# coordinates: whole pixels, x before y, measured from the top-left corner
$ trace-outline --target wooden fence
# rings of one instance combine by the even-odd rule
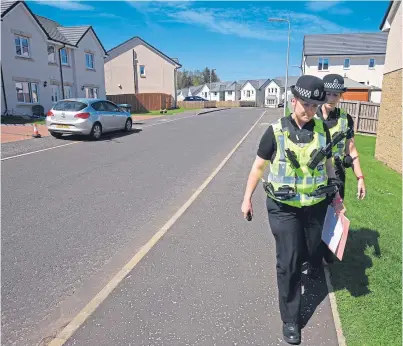
[[[354,121],[354,131],[359,133],[376,134],[377,132],[378,121],[380,108],[380,104],[368,102],[358,101],[346,101],[344,100],[339,102],[338,107],[342,108],[351,115]]]
[[[167,94],[161,93],[141,93],[137,94],[131,94],[111,95],[107,95],[106,98],[111,101],[117,104],[127,104],[131,105],[133,113],[145,112],[155,110],[168,109],[173,106],[173,100],[172,96]]]
[[[255,107],[257,102],[253,101],[178,101],[178,107],[187,109],[188,108],[222,108],[243,107]]]

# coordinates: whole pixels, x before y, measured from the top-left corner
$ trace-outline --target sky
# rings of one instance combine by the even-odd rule
[[[303,35],[321,33],[378,32],[389,1],[215,1],[74,1],[62,0],[55,2],[32,0],[27,3],[34,13],[54,20],[63,26],[92,25],[107,51],[134,36],[138,36],[170,57],[179,59],[183,70],[202,70],[206,67],[215,68],[220,80],[263,79],[285,76],[287,47],[288,27],[286,22],[269,22],[267,18],[290,18],[291,29],[289,75],[300,76],[300,68],[292,66],[301,64]]]

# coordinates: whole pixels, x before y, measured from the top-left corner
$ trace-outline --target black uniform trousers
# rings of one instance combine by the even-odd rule
[[[299,318],[301,298],[301,286],[302,266],[305,255],[305,249],[308,250],[309,261],[313,267],[320,267],[323,256],[320,245],[323,225],[329,202],[327,199],[313,206],[299,208],[290,206],[272,199],[268,197],[266,203],[270,227],[274,236],[276,245],[276,254],[277,262],[276,266],[280,313],[283,322],[296,323],[300,322]]]

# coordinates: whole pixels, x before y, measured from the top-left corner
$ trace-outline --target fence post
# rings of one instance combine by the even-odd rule
[[[361,101],[357,101],[356,106],[356,118],[354,124],[354,132],[357,133],[358,131],[358,126],[359,120],[361,109]]]

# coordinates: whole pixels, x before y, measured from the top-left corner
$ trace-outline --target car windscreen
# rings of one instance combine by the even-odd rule
[[[54,110],[61,111],[80,111],[87,107],[88,105],[82,102],[76,101],[59,101],[53,108]]]

